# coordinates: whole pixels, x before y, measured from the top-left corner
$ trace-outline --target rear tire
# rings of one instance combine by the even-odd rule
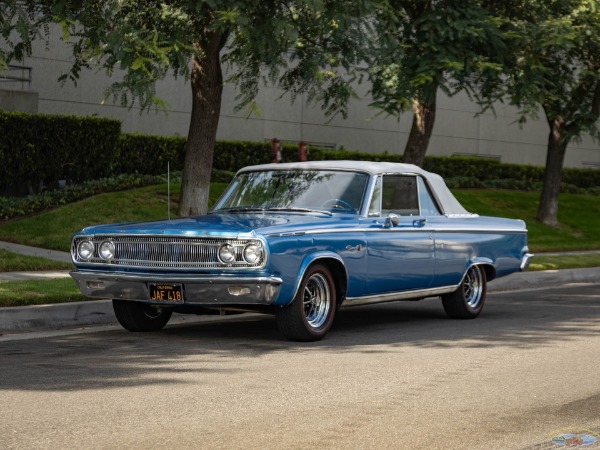
[[[309,268],[304,276],[294,300],[289,305],[276,309],[276,318],[279,329],[290,340],[306,342],[321,340],[331,328],[336,308],[336,288],[330,271],[326,266],[317,264]]]
[[[454,292],[450,294],[442,296],[442,301],[445,312],[449,317],[459,319],[472,319],[477,317],[481,312],[485,303],[487,283],[485,270],[480,266],[476,265],[469,268],[459,288]]]
[[[156,307],[143,303],[132,301],[113,299],[113,308],[118,322],[127,330],[135,332],[142,332],[157,331],[163,328],[169,320],[172,314],[172,309]]]

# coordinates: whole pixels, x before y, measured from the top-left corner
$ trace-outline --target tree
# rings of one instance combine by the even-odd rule
[[[376,17],[377,38],[374,42],[369,53],[371,60],[369,74],[373,84],[372,93],[374,100],[373,105],[386,113],[397,116],[410,109],[414,115],[411,129],[404,153],[404,161],[421,166],[426,153],[435,122],[438,89],[450,96],[464,89],[471,89],[472,76],[499,78],[502,65],[497,62],[504,50],[503,32],[497,20],[476,0],[458,2],[451,0],[391,0],[386,8],[380,9]]]
[[[505,77],[501,85],[487,86],[483,89],[490,91],[496,90],[498,99],[506,95],[513,104],[519,107],[522,115],[521,121],[525,121],[527,117],[536,116],[541,107],[549,126],[545,172],[537,219],[547,225],[554,226],[558,224],[558,201],[565,155],[569,143],[581,139],[586,133],[596,139],[600,138],[600,8],[595,0],[512,0],[495,4],[496,12],[512,22],[514,42],[506,59],[504,71]]]
[[[2,38],[9,43],[9,50],[0,54],[0,62],[31,54],[31,42],[39,36],[39,28],[53,21],[62,25],[64,37],[72,46],[74,61],[71,71],[62,78],[76,81],[82,68],[101,67],[111,75],[119,68],[124,74],[122,80],[114,83],[107,89],[107,94],[127,105],[137,101],[142,108],[165,107],[165,101],[157,97],[155,90],[156,82],[169,74],[190,78],[192,91],[192,111],[187,143],[180,202],[180,215],[185,216],[206,213],[214,147],[219,117],[224,79],[223,64],[228,63],[232,81],[239,87],[239,107],[250,107],[261,82],[268,81],[279,84],[294,96],[306,92],[310,100],[321,103],[328,113],[344,112],[348,100],[353,94],[349,84],[353,77],[351,68],[359,62],[362,30],[368,28],[367,17],[372,4],[369,0],[357,1],[310,0],[298,1],[246,0],[163,1],[159,0],[116,0],[83,2],[76,0],[17,1],[10,0],[3,5]]]

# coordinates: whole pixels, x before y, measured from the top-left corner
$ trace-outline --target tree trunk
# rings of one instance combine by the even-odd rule
[[[207,213],[210,182],[216,136],[220,113],[223,85],[223,78],[220,57],[220,52],[226,40],[222,32],[216,31],[207,34],[204,44],[195,44],[199,54],[193,57],[191,79],[191,85],[193,98],[192,111],[187,143],[180,198],[179,213],[182,217],[201,215]]]
[[[537,219],[544,224],[551,226],[558,226],[558,220],[557,216],[558,208],[558,202],[563,164],[568,142],[564,137],[564,122],[563,117],[559,116],[551,120],[548,120],[550,127],[547,149],[547,156],[543,182],[543,186],[537,215]]]
[[[403,159],[405,163],[413,164],[422,167],[434,126],[436,114],[436,89],[434,89],[432,98],[426,99],[412,99],[412,109],[414,116],[410,134],[405,149]]]

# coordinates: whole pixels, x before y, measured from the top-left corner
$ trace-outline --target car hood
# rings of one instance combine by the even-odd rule
[[[198,217],[150,222],[128,223],[121,223],[88,227],[82,230],[83,235],[168,235],[228,237],[245,237],[259,235],[272,235],[300,233],[307,229],[314,230],[343,226],[351,226],[357,222],[357,217],[348,215],[307,214],[256,213],[252,214],[211,214]]]

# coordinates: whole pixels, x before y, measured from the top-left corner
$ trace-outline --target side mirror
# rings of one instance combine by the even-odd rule
[[[387,227],[390,228],[398,226],[399,222],[399,216],[393,213],[390,213],[387,218],[386,223]]]

